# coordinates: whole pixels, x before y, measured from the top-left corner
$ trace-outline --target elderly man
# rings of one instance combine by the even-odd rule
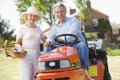
[[[65,5],[61,3],[58,3],[54,5],[54,14],[56,18],[57,19],[54,27],[52,27],[51,32],[48,37],[47,41],[45,43],[44,53],[46,53],[51,50],[55,48],[56,48],[55,43],[56,43],[55,40],[56,36],[63,34],[72,34],[77,36],[78,37],[78,41],[77,43],[72,46],[75,47],[78,52],[79,57],[82,65],[82,68],[85,70],[86,74],[90,80],[93,80],[89,75],[87,70],[89,66],[89,53],[87,44],[86,44],[84,36],[82,35],[81,28],[81,24],[79,20],[75,17],[66,17],[66,9]],[[73,39],[69,37],[70,38],[67,38],[69,41]],[[63,41],[65,40],[60,40]]]

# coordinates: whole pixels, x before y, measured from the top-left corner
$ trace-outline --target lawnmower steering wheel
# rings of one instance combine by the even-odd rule
[[[70,34],[60,34],[62,35],[58,35],[55,39],[55,40],[57,43],[57,45],[64,46],[62,45],[69,46],[67,45],[71,46],[76,42],[78,41],[78,37],[76,35]],[[67,37],[71,37],[75,39],[72,41],[67,41]],[[60,36],[61,37],[65,37],[64,38],[65,41],[59,41]]]

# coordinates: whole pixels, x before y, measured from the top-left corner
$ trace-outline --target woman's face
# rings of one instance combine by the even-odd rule
[[[59,19],[59,21],[63,21],[65,19],[66,15],[66,11],[63,7],[59,6],[58,6],[54,8],[54,14],[57,19]]]
[[[26,19],[27,22],[34,23],[38,20],[38,16],[30,14],[27,14]]]

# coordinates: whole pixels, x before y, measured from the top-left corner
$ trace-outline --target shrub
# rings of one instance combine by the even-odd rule
[[[111,48],[107,47],[107,52],[109,56],[120,56],[120,49],[116,49],[112,50]]]

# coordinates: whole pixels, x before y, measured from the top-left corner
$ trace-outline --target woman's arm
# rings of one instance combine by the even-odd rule
[[[22,44],[22,39],[18,38],[16,38],[15,45],[13,46],[17,47],[19,52],[23,52],[24,50],[24,49],[21,44]]]

